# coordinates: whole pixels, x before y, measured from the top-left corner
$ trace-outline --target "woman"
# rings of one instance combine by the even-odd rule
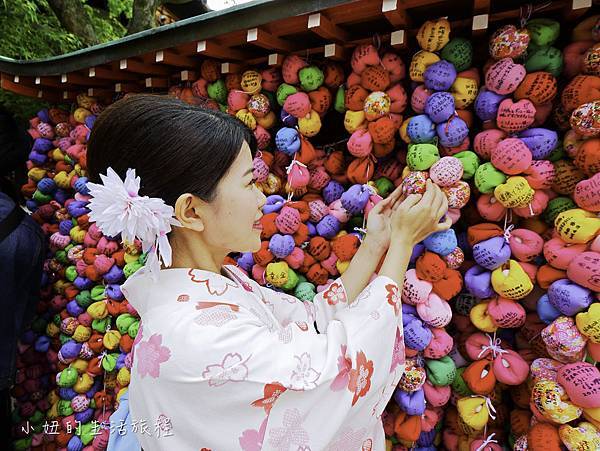
[[[261,218],[266,196],[254,185],[252,160],[256,149],[252,133],[231,116],[190,106],[173,99],[153,96],[134,96],[115,103],[99,116],[91,133],[87,156],[90,177],[96,182],[103,173],[106,186],[92,185],[92,193],[99,196],[90,216],[112,236],[128,227],[124,224],[117,226],[115,211],[134,216],[126,233],[131,240],[131,228],[149,229],[139,225],[145,203],[154,202],[150,215],[163,225],[145,236],[145,249],[150,249],[151,267],[158,267],[158,255],[169,269],[141,271],[124,283],[122,290],[143,320],[136,340],[128,399],[133,427],[144,450],[262,450],[385,449],[381,414],[405,368],[400,291],[413,246],[431,233],[449,228],[449,220],[439,223],[448,208],[442,190],[429,183],[425,195],[411,195],[401,202],[399,189],[375,206],[368,216],[366,236],[346,271],[310,303],[259,285],[236,266],[222,264],[229,252],[258,252],[261,244]],[[120,180],[131,167],[141,179],[139,198],[131,171],[124,185]],[[371,277],[385,254],[377,277]]]

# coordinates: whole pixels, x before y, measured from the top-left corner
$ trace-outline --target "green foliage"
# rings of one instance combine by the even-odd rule
[[[85,47],[82,41],[76,36],[66,31],[62,26],[48,4],[46,0],[0,0],[0,55],[11,58],[28,60],[42,58],[68,53]],[[133,0],[109,0],[109,11],[85,6],[100,43],[108,42],[123,37],[126,33],[126,29],[117,18],[122,14],[129,18],[132,10]],[[29,119],[40,109],[48,105],[35,99],[18,96],[8,92],[0,90],[0,104],[4,105],[20,119]]]

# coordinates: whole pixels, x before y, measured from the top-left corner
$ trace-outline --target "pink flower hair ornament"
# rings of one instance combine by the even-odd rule
[[[113,169],[109,167],[106,175],[99,174],[103,184],[87,183],[92,198],[87,206],[90,210],[89,217],[106,236],[116,236],[120,234],[123,242],[133,243],[136,238],[142,243],[142,251],[146,254],[145,271],[149,272],[155,280],[162,262],[166,268],[172,265],[172,250],[167,237],[168,233],[172,230],[171,226],[182,226],[174,217],[174,209],[166,204],[162,199],[139,195],[140,183],[140,177],[136,177],[135,169],[128,169],[124,182]]]

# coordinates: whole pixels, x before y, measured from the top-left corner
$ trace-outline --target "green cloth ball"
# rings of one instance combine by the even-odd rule
[[[392,181],[385,177],[381,177],[375,180],[375,185],[378,193],[381,197],[385,198],[395,189],[395,185]]]
[[[62,345],[63,345],[68,342],[71,341],[72,337],[63,333],[60,333],[59,336],[59,340],[61,344]]]
[[[286,83],[282,83],[278,88],[276,94],[277,101],[280,106],[283,106],[288,96],[294,94],[298,92],[297,88],[293,86]]]
[[[65,272],[65,276],[68,281],[73,282],[78,276],[78,274],[75,266],[70,266],[66,268]]]
[[[530,54],[528,51],[528,55],[524,65],[527,71],[527,72],[546,71],[551,73],[555,77],[559,77],[563,68],[563,56],[561,51],[553,47],[541,47]]]
[[[106,354],[102,359],[102,368],[108,372],[115,370],[118,357],[119,357],[119,353],[109,353],[111,354]]]
[[[220,104],[227,104],[227,96],[228,94],[225,82],[222,78],[213,83],[209,83],[207,87],[208,94],[210,98],[216,101]]]
[[[298,274],[298,284],[302,283],[307,282],[307,278],[303,275],[302,274]]]
[[[560,32],[560,23],[554,20],[545,18],[537,18],[529,21],[526,26],[530,36],[530,42],[532,42],[538,46],[550,46],[558,39]]]
[[[50,202],[53,198],[52,195],[44,194],[37,190],[36,190],[33,195],[33,200],[40,204],[46,204]]]
[[[83,445],[86,446],[90,444],[94,439],[96,435],[99,431],[98,425],[96,423],[95,429],[92,422],[85,423],[81,424],[76,428],[75,433],[80,439]]]
[[[317,89],[323,84],[324,80],[324,74],[318,67],[314,66],[309,66],[304,68],[299,71],[299,77],[301,86],[304,90],[309,92]]]
[[[559,214],[565,211],[572,209],[577,208],[576,204],[571,198],[567,197],[556,197],[548,202],[548,204],[542,215],[544,221],[549,224],[553,226],[556,218]]]
[[[121,314],[117,317],[116,322],[117,328],[122,336],[123,335],[128,332],[128,330],[132,323],[136,322],[137,320],[135,317],[130,314],[126,313],[125,314]]]
[[[95,301],[91,298],[91,294],[89,290],[83,290],[75,297],[77,304],[81,307],[85,309]]]
[[[288,268],[288,278],[287,282],[281,287],[286,291],[289,291],[294,289],[298,283],[298,277],[296,273],[292,268]]]
[[[136,261],[137,262],[133,262],[126,264],[123,270],[125,277],[128,278],[134,274],[136,272],[143,267],[143,263]]]
[[[67,367],[59,373],[57,384],[60,388],[66,388],[71,387],[77,382],[78,378],[78,373],[76,369],[72,367]]]
[[[219,110],[224,113],[227,113],[228,111],[228,106],[220,103],[217,105],[219,106]]]
[[[140,323],[138,319],[129,326],[127,333],[132,339],[135,339],[139,330]]]
[[[440,56],[453,64],[457,72],[463,71],[469,68],[472,64],[473,52],[471,41],[465,38],[455,37],[450,40],[443,48],[440,53]]]
[[[452,390],[462,397],[473,395],[473,392],[469,388],[465,382],[462,376],[463,373],[466,369],[466,367],[456,369],[456,376],[453,381],[451,385],[452,385]]]
[[[471,179],[475,174],[480,164],[480,160],[477,154],[471,151],[463,151],[453,155],[461,161],[463,168],[463,174],[462,179],[467,180]]]
[[[111,320],[111,316],[110,315],[105,318],[101,319],[96,319],[92,320],[92,329],[93,329],[101,333],[105,333]]]
[[[445,356],[440,359],[425,359],[425,366],[427,377],[434,386],[448,386],[454,381],[456,374],[456,367],[454,361],[449,356]]]
[[[106,298],[105,291],[105,287],[102,285],[97,285],[92,288],[91,292],[91,296],[94,302],[95,301],[101,301],[105,299]]]
[[[346,110],[345,105],[345,90],[343,86],[339,86],[337,91],[336,94],[334,102],[334,109],[339,113],[345,113]]]
[[[60,416],[67,416],[72,415],[74,411],[73,411],[70,400],[64,400],[62,399],[58,401],[57,406],[57,410]]]
[[[64,265],[68,264],[69,262],[68,258],[67,257],[67,252],[68,251],[60,249],[62,250],[58,250],[55,254],[55,260]]]
[[[440,159],[438,148],[434,144],[424,143],[417,144],[409,144],[406,160],[409,167],[412,171],[423,171],[427,170],[436,162]]]
[[[28,437],[30,438],[25,438],[13,441],[13,445],[15,451],[27,451],[31,449],[32,441],[32,437]]]
[[[474,176],[476,188],[482,193],[487,194],[493,192],[497,186],[504,183],[507,178],[505,174],[494,167],[491,162],[486,162],[478,167]]]
[[[303,301],[308,301],[312,302],[313,299],[316,295],[316,287],[312,283],[308,282],[302,282],[297,285],[294,294],[297,298]]]

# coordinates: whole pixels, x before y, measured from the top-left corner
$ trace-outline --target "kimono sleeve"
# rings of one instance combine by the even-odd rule
[[[368,407],[369,413],[377,403],[392,371],[395,349],[395,341],[401,314],[399,288],[393,280],[380,275],[367,286],[352,305],[338,311],[335,318],[328,322],[325,334],[320,334],[310,328],[303,328],[295,322],[277,330],[270,330],[253,311],[241,306],[235,318],[220,327],[196,326],[207,331],[185,334],[198,342],[190,342],[188,349],[203,349],[202,354],[193,356],[195,370],[208,385],[209,394],[228,384],[229,390],[239,390],[241,398],[245,383],[253,387],[279,386],[278,395],[254,401],[253,407],[264,407],[269,415],[263,445],[265,449],[277,449],[282,425],[289,424],[291,416],[300,421],[306,443],[300,445],[322,450],[328,441],[327,434],[334,433],[359,409]],[[244,399],[240,398],[240,409],[247,407]]]

